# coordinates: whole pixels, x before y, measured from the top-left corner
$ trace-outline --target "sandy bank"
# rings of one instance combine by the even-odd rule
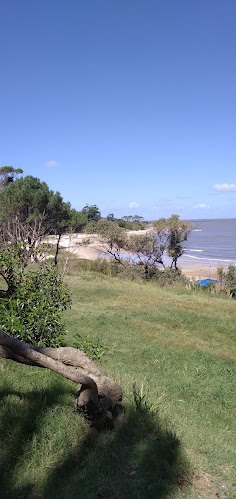
[[[221,266],[219,265],[213,264],[210,268],[209,263],[201,262],[189,262],[191,263],[185,262],[181,262],[180,264],[179,262],[179,267],[182,271],[182,273],[186,275],[189,279],[195,278],[196,280],[201,279],[211,278],[212,279],[216,279],[218,278],[217,273],[217,268]],[[224,270],[226,271],[228,267],[229,266],[224,266]]]

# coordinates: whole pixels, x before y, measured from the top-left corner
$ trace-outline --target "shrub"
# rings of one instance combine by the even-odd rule
[[[147,281],[155,282],[161,286],[185,286],[188,284],[188,280],[179,270],[167,268],[161,270],[154,265],[146,267],[145,265],[131,264],[126,260],[122,260],[122,263],[115,260],[99,259],[94,260],[78,259],[78,269],[97,272],[114,277],[118,277],[121,279],[136,281]]]
[[[160,286],[186,286],[189,282],[187,277],[181,273],[181,271],[177,269],[171,268],[173,269],[167,268],[164,269],[164,270],[156,268],[157,269],[152,269],[152,271],[151,280],[155,281]]]
[[[228,268],[226,275],[226,283],[228,286],[233,297],[235,297],[236,295],[236,267],[232,265],[231,264]]]
[[[21,269],[20,280],[18,275],[18,280],[17,285],[12,293],[4,298],[2,298],[0,303],[1,311],[0,327],[13,336],[19,338],[24,341],[40,346],[50,346],[57,347],[63,344],[63,337],[65,333],[65,327],[61,319],[61,311],[67,308],[71,302],[70,294],[60,275],[54,265],[45,264],[37,267],[37,271]]]

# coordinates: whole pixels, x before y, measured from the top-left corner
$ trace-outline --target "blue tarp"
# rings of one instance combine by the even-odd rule
[[[216,280],[208,278],[208,279],[197,280],[196,283],[200,283],[201,288],[202,287],[206,287],[207,283],[210,282],[217,282]]]

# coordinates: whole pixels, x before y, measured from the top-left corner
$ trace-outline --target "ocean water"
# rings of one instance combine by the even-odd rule
[[[193,230],[189,236],[186,244],[185,245],[185,254],[181,257],[181,261],[209,262],[223,265],[236,264],[236,219],[206,219],[204,220],[196,220],[190,221],[193,228]]]

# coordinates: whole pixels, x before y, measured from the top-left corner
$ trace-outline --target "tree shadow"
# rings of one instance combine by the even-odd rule
[[[48,409],[52,408],[58,404],[61,396],[68,392],[68,387],[64,385],[59,380],[45,389],[32,390],[26,393],[14,390],[12,390],[10,386],[0,390],[0,403],[2,406],[0,422],[0,452],[4,454],[0,461],[0,498],[27,497],[34,485],[33,484],[16,492],[14,486],[14,475],[20,461],[25,456],[26,445],[30,442],[40,429],[41,425],[41,421]]]
[[[169,497],[188,481],[189,471],[189,466],[181,447],[179,439],[160,420],[157,413],[151,412],[147,407],[129,404],[119,418],[113,431],[99,432],[92,428],[85,437],[82,444],[73,451],[52,473],[43,492],[43,498],[49,498],[54,497],[58,499],[71,498],[97,499],[148,498],[164,498]]]
[[[6,404],[0,423],[0,436],[4,434],[8,451],[5,460],[1,465],[2,482],[1,486],[1,497],[13,499],[42,497],[46,499],[52,498],[61,499],[84,499],[163,498],[172,497],[188,479],[189,466],[184,456],[179,439],[167,427],[155,411],[145,404],[133,402],[127,403],[124,410],[116,420],[114,431],[99,431],[88,426],[82,441],[70,449],[62,462],[61,455],[46,481],[40,484],[32,482],[26,487],[14,486],[14,473],[20,459],[24,458],[26,442],[30,442],[40,429],[44,417],[47,410],[60,403],[60,396],[68,392],[68,387],[58,381],[45,390],[35,390],[25,394],[15,391],[0,391],[0,399],[4,397],[4,403],[10,396],[11,402]]]

